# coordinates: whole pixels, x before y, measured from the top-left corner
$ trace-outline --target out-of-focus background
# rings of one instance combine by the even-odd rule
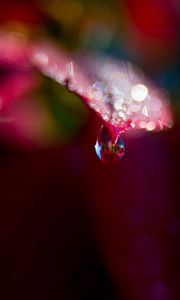
[[[179,9],[177,0],[111,0],[88,1],[78,0],[53,0],[49,1],[33,0],[10,0],[0,2],[0,278],[0,299],[23,299],[39,300],[43,299],[136,300],[175,300],[180,298],[179,283],[180,277],[179,253],[180,223],[179,198],[180,126],[178,39]],[[101,124],[93,114],[81,103],[80,99],[29,65],[26,56],[28,45],[42,39],[71,51],[81,50],[101,55],[106,54],[121,60],[130,61],[139,67],[160,87],[165,89],[170,100],[174,116],[174,127],[164,132],[139,134],[125,134],[126,155],[118,164],[110,166],[99,161],[94,152],[94,144]]]

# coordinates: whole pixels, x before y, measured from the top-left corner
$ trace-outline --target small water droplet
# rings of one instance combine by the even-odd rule
[[[102,126],[98,135],[97,140],[95,146],[95,150],[97,155],[99,159],[106,163],[114,163],[120,160],[124,155],[125,151],[125,147],[124,143],[119,134],[115,134],[113,135],[107,127],[103,126]]]

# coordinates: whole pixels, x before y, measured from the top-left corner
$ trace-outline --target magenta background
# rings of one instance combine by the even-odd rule
[[[179,230],[180,226],[178,197],[179,191],[179,129],[176,127],[164,133],[150,134],[135,138],[125,137],[127,151],[125,157],[118,165],[110,166],[102,164],[95,155],[93,147],[94,139],[99,125],[94,118],[90,118],[89,122],[76,140],[68,147],[31,152],[1,148],[0,170],[1,200],[0,218],[1,222],[1,242],[0,257],[2,278],[1,283],[1,289],[4,299],[9,299],[15,294],[20,299],[90,299],[121,299],[136,299],[140,300],[149,299],[178,299],[179,287]]]

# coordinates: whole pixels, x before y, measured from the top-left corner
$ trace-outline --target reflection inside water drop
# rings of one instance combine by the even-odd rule
[[[106,163],[114,163],[120,160],[124,155],[125,151],[125,147],[124,143],[119,134],[112,134],[107,127],[103,126],[102,126],[98,135],[97,140],[95,146],[95,150],[97,155],[99,159]]]

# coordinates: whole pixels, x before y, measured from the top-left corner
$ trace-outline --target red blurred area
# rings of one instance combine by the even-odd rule
[[[143,1],[143,0],[138,1],[134,0],[126,0],[128,10],[131,16],[131,19],[135,26],[136,26],[147,36],[160,39],[161,40],[166,40],[164,41],[177,39],[177,31],[178,15],[177,11],[178,9],[176,1],[172,0],[165,0],[167,1],[160,0],[156,1],[156,0]]]
[[[160,72],[174,61],[177,60],[178,55],[179,27],[178,25],[179,21],[179,10],[177,0],[154,0],[144,1],[128,0],[123,3],[127,9],[126,14],[127,19],[125,24],[126,30],[126,35],[124,39],[127,49],[131,54],[132,58],[137,60],[149,70],[152,72]]]
[[[3,11],[3,15],[1,12],[0,17],[0,22],[4,23],[5,22],[14,22],[16,21],[24,23],[28,25],[37,25],[41,23],[43,19],[43,15],[40,10],[39,10],[37,5],[35,5],[35,2],[31,0],[25,0],[27,1],[21,0],[10,0],[6,1],[1,1],[0,6],[0,11]]]

